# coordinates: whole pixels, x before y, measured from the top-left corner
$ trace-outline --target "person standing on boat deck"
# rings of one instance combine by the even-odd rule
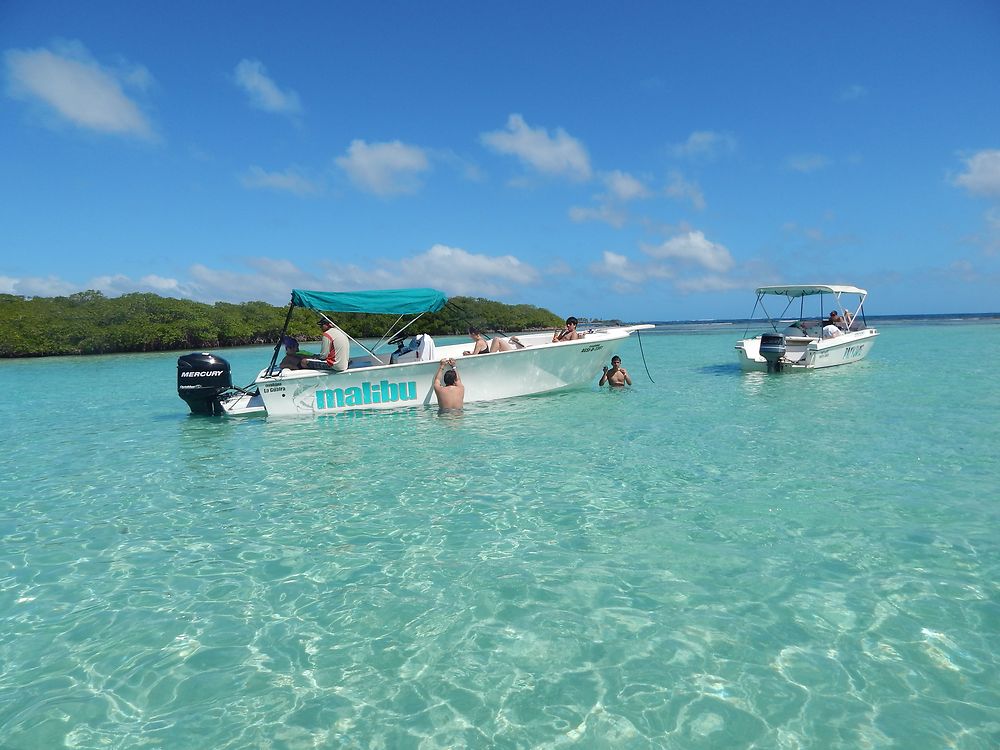
[[[576,317],[571,316],[566,319],[566,327],[561,331],[554,331],[552,342],[570,341],[584,338],[584,334],[579,333],[577,330],[578,321]]]
[[[475,342],[472,351],[463,351],[464,356],[472,355],[490,353],[490,344],[484,337],[480,330],[474,327],[469,327],[468,334]]]
[[[846,321],[840,316],[836,310],[832,310],[829,315],[829,319],[823,325],[833,325],[842,330],[846,330],[847,326]]]
[[[606,383],[612,387],[624,387],[626,384],[631,386],[632,382],[626,370],[621,367],[621,359],[617,354],[611,358],[611,368],[604,366],[603,373],[598,386],[602,386]]]
[[[345,371],[348,367],[350,344],[348,337],[342,330],[327,319],[320,319],[319,324],[323,331],[320,358],[320,369],[332,369],[336,371]]]
[[[463,409],[465,389],[455,365],[455,359],[441,359],[434,381],[434,389],[438,402],[440,411],[459,410]],[[446,371],[447,366],[451,368]]]

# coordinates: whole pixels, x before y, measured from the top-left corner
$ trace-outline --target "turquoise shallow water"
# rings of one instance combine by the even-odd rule
[[[637,384],[628,392],[581,391],[471,407],[458,417],[420,409],[316,419],[218,419],[190,417],[175,391],[175,354],[0,362],[4,446],[0,463],[0,740],[1,748],[556,748],[996,748],[1000,742],[1000,465],[1000,324],[887,324],[869,360],[826,372],[772,376],[739,374],[731,350],[743,328],[707,327],[642,337],[654,384],[646,378],[634,337],[619,351]],[[267,359],[263,349],[223,352],[242,383]]]

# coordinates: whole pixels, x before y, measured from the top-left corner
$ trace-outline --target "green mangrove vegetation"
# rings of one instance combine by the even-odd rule
[[[0,354],[1,358],[204,349],[276,343],[289,309],[258,301],[235,304],[222,302],[210,304],[143,293],[133,293],[111,298],[92,290],[61,297],[34,297],[0,294]],[[410,331],[442,335],[463,334],[471,324],[488,333],[499,331],[509,332],[555,327],[563,320],[547,310],[529,305],[509,305],[481,298],[452,297],[440,312],[424,315]],[[396,318],[392,315],[330,314],[331,319],[356,338],[379,337]],[[316,313],[296,307],[289,322],[288,333],[302,341],[316,341],[319,337]]]

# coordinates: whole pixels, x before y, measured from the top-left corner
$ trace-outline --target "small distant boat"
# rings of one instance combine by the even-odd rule
[[[756,290],[757,298],[745,336],[756,321],[767,324],[770,330],[757,336],[740,340],[735,347],[743,371],[799,371],[819,369],[857,362],[869,355],[879,331],[867,325],[863,308],[868,292],[857,287],[841,285],[785,285],[761,287]],[[767,303],[779,303],[786,299],[783,309],[774,315],[767,308]],[[843,321],[831,325],[828,318],[829,311],[838,311]],[[817,303],[810,311],[806,311],[806,297]],[[829,310],[823,309],[826,301],[830,302]],[[797,300],[798,310],[793,309]]]
[[[423,313],[439,311],[448,301],[443,293],[432,288],[351,292],[322,292],[293,289],[286,324],[295,306],[313,310],[322,318],[337,312],[392,314],[399,317],[371,349],[352,339],[366,354],[349,359],[348,368],[341,372],[325,369],[283,370],[276,364],[286,330],[281,333],[270,363],[247,388],[233,388],[229,363],[210,353],[193,353],[178,358],[178,393],[195,413],[233,415],[318,415],[365,409],[391,409],[437,403],[433,385],[441,358],[454,358],[465,389],[465,403],[480,402],[547,392],[584,385],[594,379],[613,352],[611,347],[637,330],[655,327],[650,324],[598,328],[587,331],[582,339],[553,343],[551,332],[523,334],[508,340],[511,350],[463,357],[470,343],[437,346],[430,335],[405,333]],[[377,351],[384,341],[398,347],[390,352]]]

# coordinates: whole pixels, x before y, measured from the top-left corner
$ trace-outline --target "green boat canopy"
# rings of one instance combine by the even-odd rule
[[[380,290],[347,292],[330,292],[312,291],[296,289],[292,290],[291,305],[319,311],[379,314],[415,315],[426,312],[435,312],[441,309],[448,300],[443,292],[428,288]]]

